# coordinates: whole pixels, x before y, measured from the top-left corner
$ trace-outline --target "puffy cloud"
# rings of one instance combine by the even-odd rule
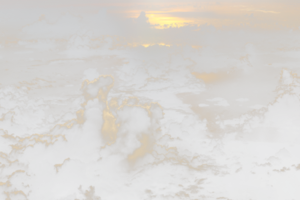
[[[31,34],[39,35],[52,33],[61,34],[66,34],[74,32],[80,28],[81,24],[82,23],[80,23],[83,18],[79,15],[75,15],[69,11],[65,11],[67,12],[62,12],[55,22],[52,23],[48,21],[45,14],[41,14],[41,15],[38,20],[26,25],[22,27],[22,32],[26,33]]]

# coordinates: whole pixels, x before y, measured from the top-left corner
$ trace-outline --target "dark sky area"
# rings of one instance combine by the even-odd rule
[[[1,0],[0,5],[0,200],[295,200],[300,199],[300,74],[300,4],[296,1],[247,0],[193,1],[156,0],[152,1],[126,0],[89,0],[85,1],[73,0]]]

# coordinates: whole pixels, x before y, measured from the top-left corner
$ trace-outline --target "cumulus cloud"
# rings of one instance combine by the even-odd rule
[[[174,142],[183,142],[198,136],[200,131],[206,130],[206,120],[201,121],[194,115],[185,116],[180,123],[169,122],[168,131],[163,135],[160,121],[164,119],[164,110],[160,104],[156,102],[141,103],[138,97],[129,97],[125,98],[115,97],[108,100],[108,94],[114,84],[114,77],[110,75],[100,75],[92,80],[84,79],[80,88],[84,100],[79,110],[65,122],[55,124],[50,130],[43,133],[34,133],[16,137],[10,130],[0,129],[0,139],[1,147],[0,156],[2,164],[0,168],[1,175],[0,190],[3,198],[40,199],[102,199],[117,198],[124,195],[127,190],[135,192],[130,195],[137,195],[139,200],[143,195],[162,198],[192,197],[196,199],[204,188],[206,180],[203,176],[210,176],[223,177],[228,175],[228,167],[217,163],[215,159],[209,156],[190,152],[189,150],[182,151],[176,146],[170,144]],[[154,181],[158,181],[166,186],[167,193],[162,194]],[[8,111],[2,119],[12,122],[14,112]],[[192,183],[184,180],[187,173],[193,178]],[[167,182],[173,182],[177,187],[168,186]],[[136,191],[137,185],[141,185],[141,191]],[[35,100],[32,105],[39,104]]]

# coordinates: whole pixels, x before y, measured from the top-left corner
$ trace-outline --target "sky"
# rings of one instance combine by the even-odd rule
[[[300,2],[295,0],[239,0],[202,1],[198,0],[154,0],[150,1],[128,0],[97,1],[93,0],[0,1],[0,199],[13,200],[117,200],[121,199],[140,200],[199,200],[300,199],[298,193],[300,161],[299,151],[300,65]]]

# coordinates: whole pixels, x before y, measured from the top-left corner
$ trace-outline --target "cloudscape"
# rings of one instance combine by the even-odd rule
[[[15,1],[1,0],[0,8],[0,199],[11,200],[203,200],[295,200],[300,198],[298,187],[300,183],[300,15],[300,2],[295,0],[219,0],[213,1],[203,0],[109,0],[75,0]]]

